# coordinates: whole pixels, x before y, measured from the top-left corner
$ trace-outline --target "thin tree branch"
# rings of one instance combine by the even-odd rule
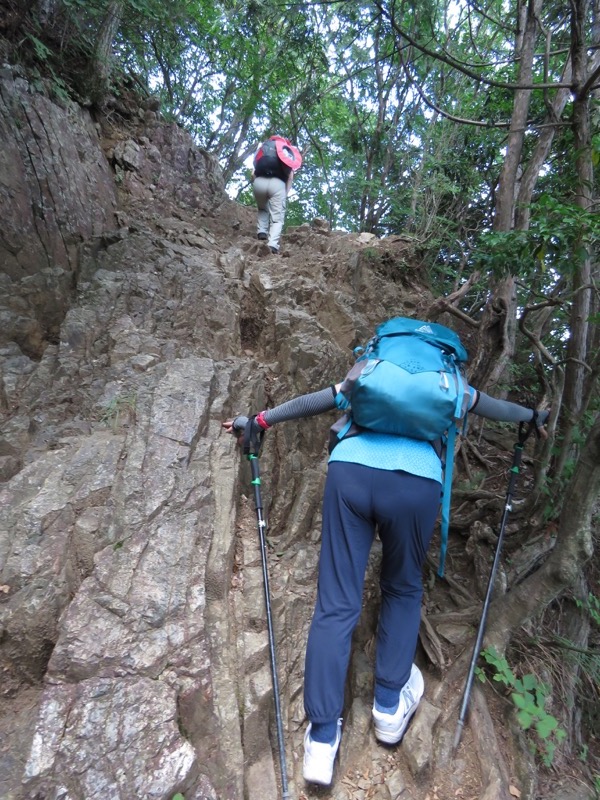
[[[593,72],[589,75],[582,88],[577,91],[577,98],[584,99],[590,93],[599,86],[595,82],[600,76],[600,63]]]
[[[445,118],[457,123],[478,127],[492,129],[509,129],[511,122],[496,122],[475,120],[458,117],[445,111],[428,98],[425,95],[421,87],[408,72],[408,68],[405,65],[405,73],[411,84],[416,90],[424,104]],[[540,129],[549,127],[553,128],[560,127],[568,127],[572,124],[568,122],[563,123],[559,122],[541,123],[537,124],[532,121],[522,128],[514,128],[512,132],[518,132],[525,131],[530,128]],[[563,85],[556,84],[555,86]]]
[[[397,24],[391,15],[381,4],[379,0],[375,0],[375,5],[388,20],[396,34],[404,39],[421,53],[444,63],[481,84],[488,86],[512,90],[529,90],[572,88],[572,84],[559,82],[546,84],[547,83],[518,84],[491,80],[484,77],[463,65],[454,58],[431,50],[420,44]]]

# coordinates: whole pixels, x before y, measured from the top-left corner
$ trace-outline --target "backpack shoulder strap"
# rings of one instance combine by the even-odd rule
[[[457,401],[454,420],[448,429],[445,443],[446,451],[441,508],[441,535],[440,558],[438,570],[438,576],[443,578],[449,531],[450,511],[452,488],[454,454],[457,430],[457,425],[461,423],[461,435],[465,435],[467,430],[468,414],[468,409],[471,397],[469,387],[458,367],[455,373],[457,383]]]
[[[340,386],[340,389],[335,397],[336,406],[344,412],[349,408],[353,389],[357,380],[367,365],[367,360],[362,356],[350,369]]]

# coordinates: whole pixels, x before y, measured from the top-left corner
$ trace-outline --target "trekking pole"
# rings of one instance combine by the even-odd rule
[[[263,508],[260,488],[261,484],[259,461],[259,453],[264,432],[258,430],[253,418],[249,418],[244,431],[243,451],[250,463],[252,476],[252,482],[260,545],[267,623],[274,702],[282,786],[282,800],[288,800],[289,797],[283,731],[275,650],[275,643],[271,608],[265,531],[267,526],[263,516]]]
[[[453,749],[456,750],[459,744],[465,720],[477,662],[484,634],[487,616],[499,561],[508,515],[512,508],[512,497],[517,476],[518,476],[524,444],[535,426],[532,421],[525,430],[525,423],[521,422],[519,426],[518,440],[514,446],[514,453],[507,490],[505,504],[495,551],[494,558],[489,578],[480,621],[474,646],[464,690],[460,712],[454,740]]]

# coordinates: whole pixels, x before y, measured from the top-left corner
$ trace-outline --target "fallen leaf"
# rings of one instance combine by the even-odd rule
[[[514,797],[519,798],[521,797],[521,792],[518,788],[513,785],[509,785],[509,791],[510,795]]]

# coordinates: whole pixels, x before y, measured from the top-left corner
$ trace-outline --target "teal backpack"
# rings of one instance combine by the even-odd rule
[[[365,347],[355,348],[356,362],[345,378],[336,397],[336,405],[346,413],[332,428],[330,450],[343,438],[357,434],[362,429],[431,441],[441,459],[445,450],[444,482],[443,486],[440,564],[438,574],[442,577],[447,546],[455,438],[458,424],[465,430],[470,393],[462,372],[462,366],[468,359],[467,353],[456,333],[440,324],[398,317],[378,325],[374,336]]]

